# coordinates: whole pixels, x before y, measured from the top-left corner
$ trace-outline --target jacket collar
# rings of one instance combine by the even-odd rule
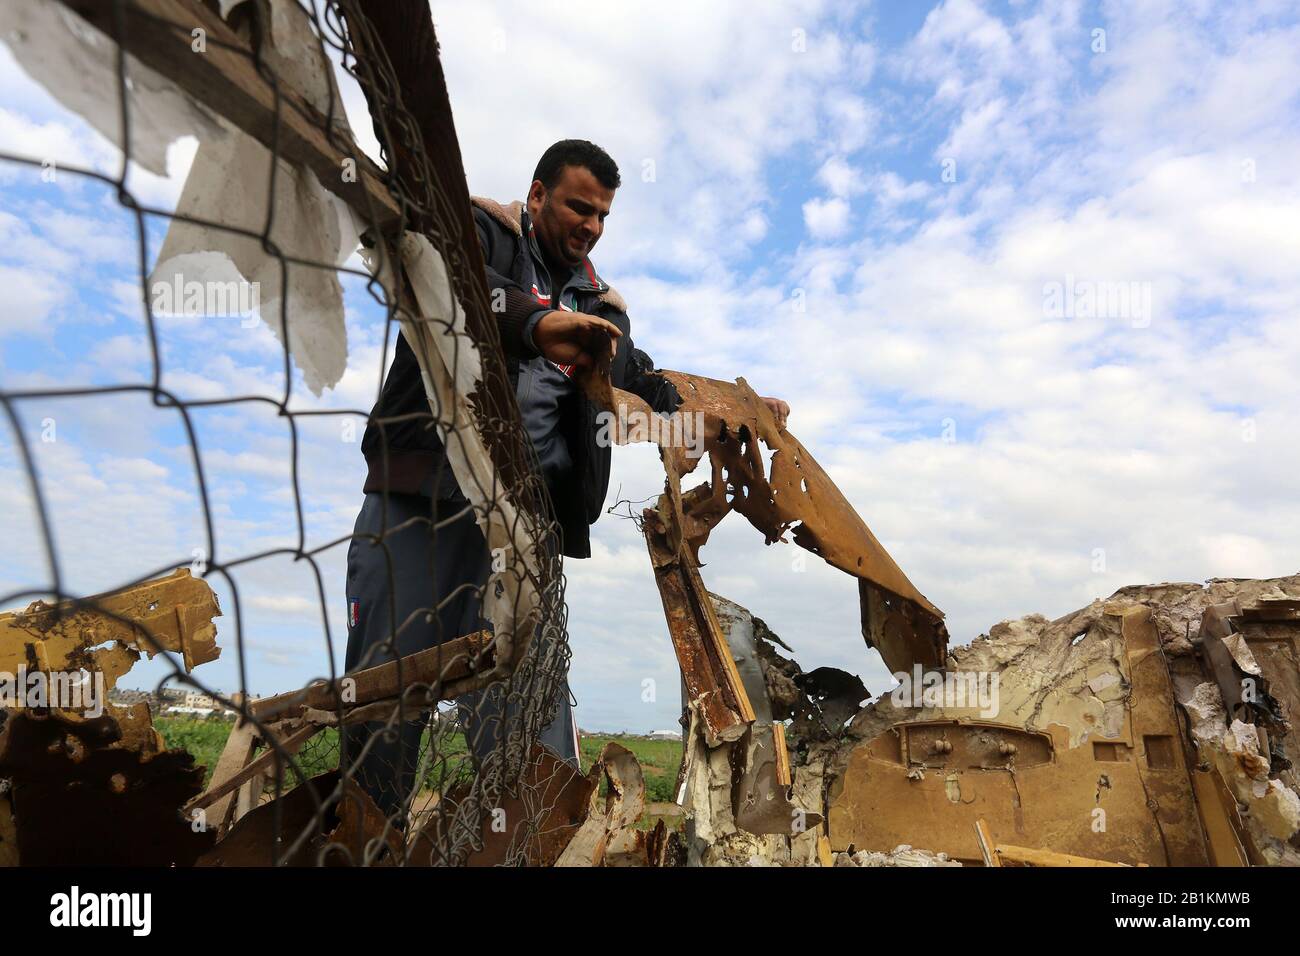
[[[524,203],[517,200],[505,205],[484,197],[471,196],[471,203],[481,209],[515,236],[522,238],[528,217]],[[627,311],[626,302],[618,292],[597,274],[589,258],[585,257],[582,264],[574,270],[580,276],[574,287],[582,291],[595,291],[600,300],[623,312]],[[528,241],[536,248],[530,222]]]

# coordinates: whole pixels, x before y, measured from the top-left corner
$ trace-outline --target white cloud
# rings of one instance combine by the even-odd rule
[[[860,193],[866,188],[860,171],[850,166],[842,157],[832,156],[818,169],[817,178],[829,191],[835,197],[849,197]]]
[[[824,465],[919,588],[947,612],[955,641],[968,640],[1004,616],[1063,613],[1128,582],[1292,573],[1298,563],[1293,478],[1300,465],[1289,417],[1297,402],[1300,183],[1295,24],[1278,24],[1283,7],[1111,3],[1096,13],[1068,0],[999,15],[975,0],[948,0],[898,49],[883,50],[857,27],[862,12],[809,1],[784,8],[727,3],[575,12],[559,21],[537,6],[445,5],[436,10],[452,102],[472,190],[508,199],[522,194],[534,157],[555,138],[586,135],[612,150],[625,176],[596,264],[631,302],[636,341],[662,365],[749,383],[792,402],[791,428]],[[58,449],[39,449],[61,548],[77,584],[117,579],[205,540],[185,443],[153,432],[163,412],[142,402],[129,411],[108,401],[64,426]],[[566,565],[579,721],[585,726],[641,729],[672,724],[679,680],[643,543],[631,523],[604,516],[594,529],[594,559]],[[862,674],[873,691],[889,686],[879,659],[862,646],[853,581],[813,558],[796,573],[789,545],[767,547],[740,516],[731,516],[703,551],[705,584],[747,604],[793,646],[803,666],[836,665]],[[296,545],[287,424],[272,405],[256,402],[195,413],[223,558]],[[43,201],[68,213],[51,222],[9,205],[0,220],[11,299],[27,304],[5,350],[40,341],[41,323],[71,311],[58,296],[83,257],[111,268],[119,240],[99,229],[83,254],[70,246],[97,212],[63,184]],[[276,667],[270,692],[326,671],[315,579],[306,562],[277,556],[237,569],[253,662]],[[267,329],[161,321],[165,385],[193,398],[282,395],[281,374]],[[334,417],[299,418],[299,481],[308,547],[346,535],[360,500],[362,457]],[[61,385],[73,375],[147,358],[133,274],[101,289],[121,327],[94,331],[93,346],[5,376],[7,383]],[[368,409],[376,396],[383,319],[349,301],[349,368],[338,388],[316,400],[295,387],[293,409]],[[1087,282],[1135,281],[1150,286],[1152,321],[1051,317],[1043,288],[1068,277]],[[95,139],[35,99],[30,111],[11,96],[0,98],[0,134],[94,158]],[[3,480],[8,582],[32,581],[43,561],[20,468]],[[649,447],[617,450],[609,498],[653,498],[662,488],[662,469]],[[521,54],[589,45],[602,51],[565,70],[530,73],[528,110],[518,109]],[[344,544],[319,558],[336,653],[342,644]],[[355,130],[369,136],[357,91],[344,88]],[[1093,19],[1108,29],[1107,53],[1089,51]],[[957,182],[941,182],[936,158],[957,158]],[[113,447],[100,456],[70,439],[92,434]],[[806,30],[806,53],[791,48],[794,28]],[[30,429],[48,410],[24,404]],[[233,615],[218,622],[224,640],[233,641]],[[658,687],[653,704],[641,699],[646,679]]]
[[[811,235],[818,239],[829,239],[836,238],[844,234],[849,224],[850,206],[846,200],[838,198],[823,199],[815,198],[804,203],[802,207],[805,225]]]

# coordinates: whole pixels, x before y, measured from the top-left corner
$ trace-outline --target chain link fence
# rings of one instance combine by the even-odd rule
[[[239,710],[258,740],[244,763],[271,749],[278,757],[245,784],[255,790],[247,813],[300,789],[311,806],[306,821],[274,808],[266,859],[277,864],[290,861],[461,865],[483,853],[485,833],[504,831],[506,840],[490,862],[527,864],[556,788],[536,773],[539,735],[560,708],[569,657],[562,567],[546,490],[520,420],[476,251],[467,243],[468,197],[448,109],[431,118],[429,103],[413,97],[369,15],[379,4],[349,2],[203,4],[174,2],[40,3],[25,1],[43,30],[98,31],[93,41],[111,68],[112,87],[101,90],[106,115],[87,118],[121,146],[120,174],[61,164],[60,173],[102,182],[135,224],[137,269],[120,277],[136,288],[151,373],[143,379],[104,385],[0,386],[12,457],[25,475],[46,569],[0,597],[0,608],[36,601],[63,602],[62,613],[104,607],[69,586],[64,557],[79,541],[55,537],[50,482],[32,448],[30,411],[52,401],[92,404],[126,394],[146,397],[158,416],[175,416],[184,434],[205,537],[197,569],[229,597],[218,625],[219,645],[236,660],[239,696],[225,695],[171,657],[165,682],[202,691]],[[283,346],[279,398],[255,394],[195,395],[164,380],[168,362],[153,283],[160,256],[149,231],[179,223],[218,248],[238,248],[280,292],[260,314]],[[492,548],[492,571],[453,593],[439,593],[437,568],[388,568],[390,593],[397,573],[419,575],[428,593],[417,613],[389,621],[389,634],[357,668],[373,667],[397,655],[405,629],[425,626],[455,601],[475,605],[488,636],[459,656],[408,667],[399,659],[383,692],[363,709],[352,705],[340,663],[349,610],[329,602],[326,581],[352,543],[386,550],[394,535],[418,527],[439,560],[456,560],[438,541],[452,523],[470,513]],[[405,422],[436,430],[449,453],[443,459],[464,495],[458,515],[435,496],[424,499],[424,512],[396,525],[386,499],[378,531],[313,543],[304,516],[312,510],[301,480],[313,432],[304,426],[326,415],[377,428],[386,472],[389,434]],[[405,335],[420,362],[428,406],[396,417],[374,418],[370,409],[325,407],[299,401],[301,368],[319,330],[304,323],[314,305],[301,299],[324,276],[364,286],[383,322],[382,364]],[[213,509],[221,481],[208,466],[194,416],[208,409],[273,411],[289,432],[294,545],[232,554]],[[261,226],[154,205],[133,191],[128,173],[168,124],[154,115],[160,76],[168,94],[199,105],[260,161],[230,170],[245,198],[259,198]],[[239,583],[262,562],[290,560],[310,570],[320,621],[315,689],[334,688],[327,707],[313,706],[309,686],[281,712],[248,704],[253,677],[249,649],[256,641]],[[376,783],[360,771],[370,751],[411,724],[421,728],[413,786],[402,785],[399,766],[384,785],[400,788],[400,805],[357,843],[331,837],[350,800]],[[366,261],[302,255],[303,243],[285,235],[286,210],[319,193],[346,206]],[[351,136],[330,64],[363,91],[382,153],[375,165],[362,156]],[[412,276],[411,236],[431,247],[441,267]],[[128,588],[195,561],[186,552],[111,589]],[[438,64],[431,24],[420,21],[406,39]],[[3,165],[38,172],[48,160],[5,147]],[[418,291],[439,285],[450,309],[430,316]],[[469,719],[485,697],[496,701],[497,725]],[[440,629],[428,651],[469,636]],[[60,364],[53,352],[35,363],[59,380]],[[384,366],[356,369],[380,390]],[[362,709],[373,734],[350,733]],[[453,158],[430,156],[431,133]],[[229,818],[217,839],[226,839],[241,823]],[[314,171],[303,156],[313,150],[322,158]],[[141,643],[164,649],[146,630]],[[187,64],[174,49],[196,51]],[[89,34],[59,43],[90,43]],[[335,163],[334,181],[320,172]]]

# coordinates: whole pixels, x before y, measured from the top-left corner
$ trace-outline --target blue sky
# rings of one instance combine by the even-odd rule
[[[1128,583],[1295,573],[1300,562],[1294,489],[1300,294],[1300,76],[1294,68],[1300,21],[1291,3],[808,3],[606,5],[558,18],[532,4],[433,4],[470,190],[506,201],[522,196],[538,154],[553,140],[578,135],[603,144],[625,175],[594,262],[630,303],[634,339],[662,366],[750,383],[792,403],[791,429],[824,465],[919,588],[947,613],[954,641],[967,642],[1001,619],[1039,611],[1053,618]],[[108,186],[62,172],[49,184],[31,167],[0,163],[1,378],[6,388],[147,382],[151,365],[137,293],[137,227]],[[176,414],[138,396],[22,403],[23,429],[40,462],[68,586],[90,593],[206,549],[189,450]],[[677,710],[677,672],[643,546],[630,523],[606,516],[595,527],[594,560],[566,565],[579,722],[586,728],[643,730],[672,725]],[[791,546],[771,546],[734,515],[703,551],[705,583],[766,619],[807,668],[830,664],[857,672],[876,693],[889,687],[882,663],[860,642],[854,582],[813,560],[797,572]],[[296,545],[287,426],[268,403],[246,403],[195,412],[222,559]],[[237,568],[250,689],[269,694],[326,672],[326,635],[309,567],[279,556]],[[263,323],[247,329],[236,319],[160,319],[165,386],[191,399],[281,392],[280,346]],[[113,146],[44,92],[0,49],[0,143],[10,152],[113,172],[121,160]],[[304,527],[309,548],[346,536],[360,502],[361,455],[340,417],[299,419]],[[382,316],[356,280],[344,277],[349,357],[343,381],[317,398],[295,381],[294,408],[368,410],[378,385]],[[1,445],[0,592],[39,589],[49,580],[23,475],[9,437]],[[1150,295],[1150,313],[1064,318],[1047,313],[1044,289],[1067,280],[1099,287],[1132,284]],[[175,203],[196,145],[181,139],[170,147],[168,177],[132,169],[132,192],[164,209]],[[651,498],[663,479],[651,449],[619,449],[610,497]],[[232,597],[224,580],[213,580],[228,615],[217,621],[226,656],[197,675],[227,690],[236,687]],[[343,650],[343,545],[320,558],[335,654]],[[374,148],[359,91],[343,88],[357,138]],[[127,683],[163,673],[141,665]],[[150,257],[164,233],[150,224]]]

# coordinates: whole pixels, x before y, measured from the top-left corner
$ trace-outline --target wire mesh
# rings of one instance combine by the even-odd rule
[[[41,473],[24,426],[24,405],[55,400],[92,403],[117,395],[146,395],[154,408],[179,419],[193,472],[205,541],[202,575],[223,584],[230,597],[218,641],[237,661],[238,695],[225,696],[165,653],[169,671],[159,685],[181,685],[207,694],[248,719],[278,759],[252,783],[252,806],[271,804],[273,838],[266,857],[277,865],[309,853],[313,862],[462,864],[481,848],[488,821],[507,799],[527,810],[508,822],[509,845],[496,862],[529,863],[528,847],[550,808],[541,794],[552,792],[530,776],[541,731],[555,716],[567,687],[568,644],[563,572],[546,489],[516,410],[507,370],[475,269],[456,241],[454,197],[465,183],[439,181],[426,154],[418,122],[401,100],[399,83],[375,44],[355,42],[365,22],[347,0],[302,3],[321,53],[336,61],[363,88],[382,149],[382,179],[402,213],[396,223],[376,208],[353,208],[372,262],[396,278],[382,283],[371,271],[295,256],[272,239],[279,191],[288,188],[281,172],[281,136],[287,111],[309,114],[268,63],[268,6],[254,1],[240,5],[231,19],[246,30],[247,45],[207,37],[207,42],[245,59],[274,90],[274,132],[268,143],[266,216],[260,232],[151,205],[133,192],[127,177],[138,142],[132,96],[127,12],[139,17],[130,0],[112,0],[112,21],[118,45],[115,99],[121,118],[121,164],[118,176],[64,164],[60,171],[109,185],[135,225],[140,316],[151,352],[149,378],[108,385],[0,389],[15,457],[25,473],[49,576],[0,596],[0,608],[35,600],[63,602],[62,613],[89,608],[115,617],[95,599],[69,589],[61,552],[77,541],[56,541],[47,490],[51,477]],[[483,355],[481,384],[470,399],[472,426],[491,453],[495,469],[478,491],[488,506],[422,499],[423,512],[395,525],[395,506],[385,490],[378,530],[309,544],[301,476],[304,420],[318,415],[348,418],[377,427],[386,467],[392,430],[413,420],[429,428],[455,420],[436,400],[424,411],[383,418],[363,409],[305,409],[295,405],[291,331],[299,314],[289,278],[293,270],[327,270],[359,279],[385,316],[380,369],[368,369],[381,393],[384,367],[403,319],[453,331],[447,321],[415,316],[400,292],[405,266],[396,244],[406,229],[423,233],[445,261],[451,294],[486,331],[487,342],[460,335]],[[414,528],[426,535],[431,567],[416,570],[428,599],[402,621],[390,612],[387,639],[369,648],[357,670],[395,657],[407,632],[429,632],[429,648],[465,635],[442,627],[442,612],[457,601],[482,609],[486,589],[524,567],[517,561],[450,593],[439,593],[436,563],[460,560],[439,542],[469,512],[480,522],[503,500],[517,508],[538,560],[529,580],[538,598],[535,635],[511,673],[495,675],[475,696],[448,701],[448,687],[471,687],[463,671],[437,665],[430,680],[415,681],[399,657],[396,695],[371,723],[372,735],[339,731],[349,714],[343,703],[314,719],[325,726],[296,746],[284,745],[295,727],[258,716],[249,701],[251,633],[240,593],[239,575],[263,561],[291,559],[310,570],[320,614],[318,681],[343,677],[335,661],[345,609],[327,603],[324,560],[328,553],[366,545],[385,554],[389,595],[397,588],[390,544],[396,535]],[[248,393],[199,398],[164,384],[165,354],[148,282],[153,268],[148,228],[178,220],[254,240],[279,265],[282,290],[277,314],[261,317],[280,328],[282,388],[277,399]],[[194,418],[202,408],[272,408],[288,429],[296,545],[228,554],[213,514],[213,483]],[[341,817],[355,783],[374,789],[360,768],[370,752],[405,726],[419,728],[413,785],[405,787],[398,766],[388,771],[402,793],[381,834],[370,833],[358,860],[355,846],[320,838]],[[332,83],[326,114],[309,116],[326,139],[340,150],[355,150],[339,121],[343,111]],[[285,794],[303,786],[313,808],[306,825],[288,823],[279,808]],[[111,588],[125,589],[194,562],[187,553]],[[491,734],[473,709],[486,693],[497,700],[501,726]],[[4,151],[3,163],[40,167],[44,159]],[[481,652],[470,661],[470,677],[492,662]],[[463,424],[446,431],[446,442],[464,441]],[[142,632],[141,643],[163,650],[153,634]],[[454,391],[459,369],[452,365],[450,379]]]

